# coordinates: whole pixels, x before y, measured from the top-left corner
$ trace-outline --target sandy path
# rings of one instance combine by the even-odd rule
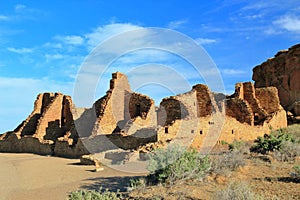
[[[29,199],[66,199],[69,192],[76,190],[79,188],[98,188],[99,186],[111,188],[115,189],[127,183],[130,176],[141,175],[139,174],[131,174],[114,170],[106,167],[104,171],[98,172],[93,172],[94,166],[85,166],[75,164],[79,163],[79,159],[68,159],[52,157],[41,156],[29,154],[12,154],[0,153],[0,192],[1,196],[0,199],[10,199],[14,200]]]

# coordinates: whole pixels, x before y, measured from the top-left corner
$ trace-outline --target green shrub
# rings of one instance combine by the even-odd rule
[[[148,177],[150,181],[159,182],[163,182],[172,183],[177,180],[190,179],[201,179],[207,175],[210,169],[211,163],[209,157],[201,155],[197,151],[193,149],[191,150],[187,150],[179,146],[170,145],[167,149],[158,149],[151,154],[148,167],[150,174]]]
[[[228,173],[237,169],[237,168],[245,165],[245,161],[243,156],[240,152],[236,151],[231,151],[218,156],[218,157],[212,160],[212,165],[211,172],[216,174],[223,175],[228,175]]]
[[[254,193],[249,186],[245,183],[237,183],[235,182],[230,184],[224,189],[222,189],[215,192],[212,199],[217,200],[263,200],[263,197],[260,196]]]
[[[221,141],[221,145],[225,145],[228,144],[226,141],[222,140]]]
[[[106,189],[106,190],[101,192],[102,188],[100,188],[99,191],[91,190],[81,190],[73,192],[69,195],[69,200],[118,200],[122,199],[122,195],[118,192],[111,192]]]
[[[288,133],[286,129],[279,129],[275,131],[273,130],[272,129],[270,135],[266,134],[262,137],[258,137],[254,142],[255,142],[254,146],[251,147],[251,151],[266,154],[264,153],[268,153],[270,151],[280,150],[281,147],[284,141],[287,141],[296,142],[295,137]]]

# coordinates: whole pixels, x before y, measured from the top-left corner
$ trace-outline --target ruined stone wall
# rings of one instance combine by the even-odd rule
[[[245,100],[238,98],[232,98],[226,100],[226,115],[236,119],[241,123],[246,123],[252,126],[254,125],[254,118],[252,110],[250,106]]]
[[[270,114],[282,109],[278,95],[278,91],[277,88],[273,87],[267,87],[265,88],[255,88],[255,94],[262,108],[269,114]]]
[[[244,100],[248,103],[252,113],[254,117],[254,125],[262,125],[263,122],[266,118],[268,114],[261,106],[260,103],[256,97],[255,90],[253,84],[250,82],[247,82],[243,83],[237,83],[236,86],[234,97],[237,98]]]
[[[37,138],[31,137],[26,137],[18,138],[17,135],[12,132],[11,132],[7,135],[5,140],[0,140],[0,152],[21,153],[33,153],[41,155],[52,155],[53,141],[41,141]]]
[[[45,108],[43,113],[39,120],[36,128],[35,137],[43,138],[43,137],[48,140],[55,140],[55,138],[63,136],[64,132],[61,128],[61,119],[62,115],[61,110],[62,112],[63,101],[64,95],[59,93],[55,93],[53,97],[53,93],[51,96],[53,98],[50,104]]]
[[[74,108],[71,97],[58,93],[50,93],[40,94],[35,102],[34,110],[28,118],[13,132],[8,132],[0,137],[0,152],[25,152],[74,158],[89,153],[89,149],[96,152],[117,148],[133,149],[150,142],[162,141],[200,148],[212,146],[217,142],[224,141],[231,142],[235,139],[252,140],[259,136],[269,132],[269,127],[278,128],[287,126],[285,110],[279,105],[276,88],[272,87],[266,88],[254,88],[250,82],[237,84],[235,94],[226,97],[222,94],[211,93],[207,86],[199,84],[193,87],[192,91],[182,94],[163,99],[158,109],[155,108],[154,101],[148,97],[131,91],[126,76],[120,73],[114,73],[106,95],[94,103],[93,107],[89,109],[82,109]],[[108,140],[115,145],[102,146]],[[87,142],[90,148],[85,148],[84,142]],[[100,142],[98,139],[105,140]]]
[[[293,106],[295,102],[300,101],[300,44],[296,44],[298,45],[293,46],[287,50],[281,51],[276,54],[274,58],[269,59],[265,62],[260,65],[256,66],[253,70],[253,74],[252,78],[255,82],[255,87],[257,88],[273,86],[277,88],[281,104],[285,109],[285,110],[294,112]]]
[[[176,97],[169,97],[171,98],[167,98],[163,99],[161,103],[160,102],[160,107],[158,111],[158,122],[160,126],[168,126],[175,122],[175,120],[187,118],[189,114],[187,109],[183,103],[176,99]]]
[[[132,119],[138,117],[138,116],[142,118],[142,119],[146,119],[152,105],[154,105],[154,101],[147,96],[140,94],[136,93],[132,93],[130,97],[129,104],[129,108],[130,118]]]
[[[126,123],[121,123],[130,119],[129,109],[128,108],[130,95],[129,97],[128,93],[131,93],[130,85],[129,85],[127,77],[121,73],[117,72],[112,74],[112,78],[110,82],[110,88],[107,92],[107,95],[95,103],[95,107],[97,114],[97,121],[94,127],[93,132],[94,135],[103,134],[108,134],[112,133],[116,129],[117,125],[121,126]]]
[[[34,104],[34,108],[32,112],[27,118],[27,119],[20,124],[14,131],[17,135],[21,136],[28,135],[33,135],[35,132],[36,126],[41,115],[42,111],[43,98],[45,94],[39,94],[36,99]]]
[[[215,109],[212,104],[212,97],[209,89],[208,86],[202,84],[198,84],[194,86],[193,85],[193,90],[197,91],[196,92],[198,108],[197,111],[198,114],[196,115],[199,117],[204,117],[210,115],[214,112],[215,112]]]
[[[234,94],[227,97],[224,103],[225,96],[220,94],[216,95],[209,92],[206,87],[198,86],[198,94],[202,94],[205,93],[210,96],[210,102],[207,97],[203,97],[204,101],[196,95],[197,101],[201,101],[198,105],[204,106],[203,102],[210,103],[212,114],[197,118],[195,120],[187,118],[183,119],[178,118],[172,123],[167,126],[159,128],[158,133],[158,140],[165,141],[169,141],[180,144],[184,144],[191,143],[193,147],[199,148],[213,146],[215,142],[219,142],[223,140],[227,142],[231,142],[235,139],[240,140],[253,140],[258,137],[270,132],[269,127],[280,128],[287,126],[287,122],[285,112],[279,103],[279,99],[276,92],[276,88],[272,88],[254,89],[253,84],[249,82],[247,83],[240,83],[236,85],[236,90]],[[172,111],[172,108],[166,107],[166,113]],[[167,101],[168,105],[173,105],[168,102]],[[224,105],[226,109],[224,113]],[[204,113],[208,111],[204,109]],[[216,97],[217,101],[213,98]]]

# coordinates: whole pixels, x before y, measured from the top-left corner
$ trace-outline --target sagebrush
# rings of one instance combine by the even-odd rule
[[[204,156],[199,153],[194,149],[185,149],[179,146],[174,145],[170,145],[165,149],[158,149],[153,152],[149,157],[150,158],[148,168],[150,174],[148,177],[149,179],[154,181],[172,183],[177,180],[196,179],[201,179],[205,177],[208,173],[210,169],[211,165],[210,160],[208,156]]]
[[[102,192],[102,188],[100,188],[99,191],[93,190],[81,190],[73,192],[69,195],[69,200],[118,200],[122,199],[122,197],[121,193],[117,192],[111,192],[107,189],[103,191]]]
[[[242,182],[243,183],[232,182],[234,183],[230,183],[226,188],[218,190],[215,192],[212,199],[215,200],[262,200],[265,199],[261,196],[253,192],[249,186],[247,184]]]

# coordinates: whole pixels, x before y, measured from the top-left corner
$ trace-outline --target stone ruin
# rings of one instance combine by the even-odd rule
[[[262,88],[272,86],[277,87],[280,101],[281,104],[288,113],[288,119],[290,124],[295,123],[300,123],[300,43],[291,47],[287,50],[279,51],[274,57],[269,59],[265,62],[260,65],[256,66],[253,70],[253,76],[252,78],[255,82],[255,88]]]
[[[211,92],[206,85],[200,84],[193,86],[192,90],[186,93],[166,98],[156,107],[152,99],[144,95],[131,91],[127,78],[124,74],[117,72],[112,74],[112,78],[110,82],[110,87],[105,96],[96,101],[91,108],[76,108],[72,101],[71,97],[60,93],[47,93],[39,94],[35,102],[33,112],[14,131],[5,133],[0,136],[0,152],[23,152],[72,158],[76,158],[86,154],[91,154],[107,152],[103,157],[110,158],[110,153],[119,150],[137,150],[150,143],[166,143],[171,142],[198,148],[205,146],[212,146],[221,141],[231,142],[235,139],[240,140],[252,140],[269,132],[269,127],[278,128],[287,126],[286,111],[281,107],[276,87],[255,88],[251,82],[236,84],[236,89],[234,94],[230,96]]]

